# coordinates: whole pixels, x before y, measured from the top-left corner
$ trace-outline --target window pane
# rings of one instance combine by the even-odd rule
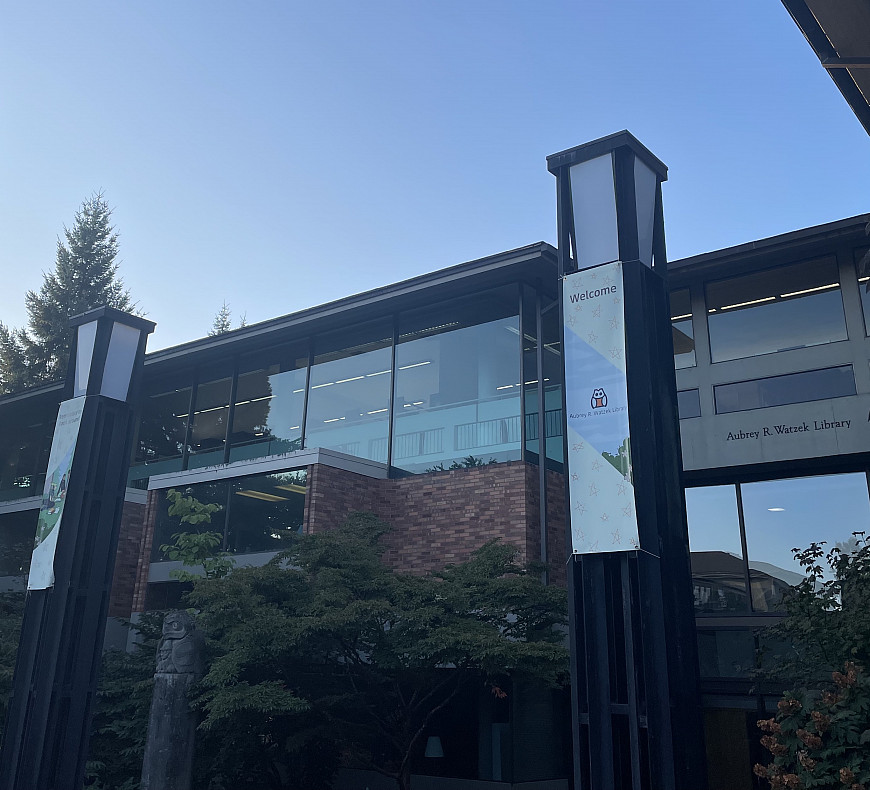
[[[745,568],[741,543],[736,491],[733,485],[685,489],[695,606],[696,613],[731,612],[749,611],[745,579]]]
[[[862,247],[854,250],[853,256],[859,285],[859,291],[861,298],[865,324],[865,333],[870,335],[870,247]]]
[[[548,459],[562,464],[563,459],[562,402],[562,381],[561,328],[559,318],[558,302],[542,298],[543,368],[545,403],[546,454]]]
[[[856,389],[852,365],[837,367],[714,386],[714,394],[717,414],[726,413],[855,395]]]
[[[523,290],[523,325],[522,356],[524,392],[526,441],[526,450],[533,462],[538,462],[540,450],[539,444],[540,434],[538,421],[539,417],[537,351],[538,347],[536,301],[536,294],[532,288],[525,286]]]
[[[226,480],[196,484],[178,489],[187,497],[192,497],[202,504],[215,504],[221,508],[211,515],[211,521],[193,525],[181,522],[179,517],[170,516],[168,512],[169,506],[166,489],[155,492],[157,499],[157,510],[152,547],[152,562],[166,561],[168,559],[161,550],[161,545],[173,543],[172,536],[177,533],[186,532],[197,533],[216,532],[223,536],[225,532],[226,508],[229,484]]]
[[[740,630],[698,629],[699,664],[701,676],[707,678],[734,678],[747,677],[755,667],[755,645],[752,631]]]
[[[509,287],[427,310],[406,314],[400,318],[400,341],[396,357],[397,368],[393,465],[412,472],[420,472],[441,465],[513,460],[520,458],[521,446],[519,321],[516,287]]]
[[[13,579],[3,579],[0,583],[0,593],[19,586],[23,591],[25,578],[28,571],[33,548],[39,510],[24,511],[0,514],[0,577],[17,577]]]
[[[691,311],[690,289],[680,289],[670,293],[671,315],[675,365],[676,369],[691,367],[696,364],[695,349]]]
[[[297,470],[266,475],[247,477],[232,481],[231,489],[232,493],[228,516],[227,549],[235,553],[248,553],[268,551],[278,551],[286,547],[293,535],[301,532],[303,525],[306,487],[306,470]]]
[[[375,325],[355,327],[318,338],[315,343],[315,359],[311,372],[305,447],[322,447],[386,463],[389,410],[391,391],[391,354],[392,330],[389,324],[380,322]]]
[[[3,440],[0,446],[0,500],[11,500],[42,495],[45,475],[58,407],[56,392],[53,398],[35,398],[5,406],[0,421],[0,434]]]
[[[793,556],[792,548],[806,548],[813,542],[826,541],[828,547],[850,545],[852,532],[870,530],[870,506],[865,475],[861,473],[766,481],[741,485],[752,592],[752,604],[756,611],[773,611],[779,608],[783,592],[791,585],[798,583],[805,575]]]
[[[706,296],[712,361],[717,362],[844,340],[847,336],[836,261],[830,258],[787,266],[708,284],[706,288]]]
[[[289,349],[277,349],[243,361],[239,372],[231,438],[230,461],[280,454],[302,448],[302,427],[308,356],[304,348],[298,347]]]
[[[149,385],[142,400],[141,415],[137,442],[129,477],[130,481],[144,481],[142,487],[147,487],[147,480],[150,476],[181,470],[190,404],[191,388],[188,375],[185,380],[178,378],[161,380]]]
[[[680,419],[685,419],[697,417],[701,416],[699,390],[697,389],[677,391],[678,411]]]
[[[188,468],[193,468],[214,465],[223,463],[228,419],[232,377],[228,376],[215,380],[206,380],[197,386],[195,398],[195,407],[191,422],[191,437],[190,456],[188,460]]]

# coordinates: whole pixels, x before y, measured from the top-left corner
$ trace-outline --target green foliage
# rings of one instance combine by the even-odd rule
[[[798,685],[781,699],[776,718],[758,722],[765,734],[761,741],[774,756],[769,766],[756,765],[756,774],[769,780],[772,788],[848,788],[856,790],[870,789],[870,680],[865,669],[870,663],[870,540],[862,533],[855,533],[855,540],[826,552],[823,543],[815,543],[803,551],[793,550],[807,577],[785,596],[786,618],[766,634],[790,644],[793,650],[778,657],[768,675],[794,680]]]
[[[211,329],[207,332],[208,336],[214,336],[226,333],[232,330],[232,312],[227,302],[225,300],[221,307],[215,315]],[[237,328],[244,328],[247,324],[246,315],[242,314]]]
[[[213,770],[217,759],[224,787],[254,785],[282,788],[327,787],[340,759],[386,773],[402,788],[408,787],[411,755],[420,747],[428,722],[456,696],[485,684],[500,692],[509,677],[524,676],[555,685],[566,681],[567,653],[559,627],[566,623],[565,591],[539,584],[539,569],[519,566],[515,548],[490,542],[467,561],[427,576],[395,572],[383,563],[380,539],[388,528],[372,516],[357,513],[340,529],[297,538],[292,548],[261,568],[238,568],[222,580],[199,580],[188,596],[209,639],[212,659],[195,704],[202,710],[204,760]]]
[[[117,650],[106,651],[103,656],[100,681],[91,733],[86,786],[95,790],[138,790],[152,695],[156,650],[162,627],[163,612],[150,612],[142,615],[140,621],[133,627],[138,635],[138,647],[133,653]]]
[[[224,578],[234,567],[234,560],[229,553],[219,550],[222,540],[222,534],[211,531],[199,531],[189,532],[183,531],[173,534],[173,544],[161,544],[161,549],[171,560],[180,561],[183,565],[194,568],[201,568],[206,578]],[[199,529],[203,525],[211,524],[212,515],[223,508],[217,504],[203,504],[191,496],[187,496],[175,489],[170,489],[167,493],[167,499],[170,503],[167,513],[172,517],[179,519],[179,523]],[[202,574],[181,570],[175,570],[170,574],[181,581],[189,582],[199,578]]]
[[[100,192],[82,202],[72,228],[64,228],[64,241],[58,239],[55,268],[45,275],[39,292],[28,291],[25,297],[28,320],[27,328],[15,329],[0,324],[0,392],[11,392],[61,378],[65,375],[71,338],[68,321],[73,316],[103,305],[129,311],[136,307],[117,275],[118,238],[111,223],[111,210]]]
[[[483,459],[470,455],[458,460],[454,460],[449,466],[445,466],[443,462],[424,470],[428,473],[439,471],[455,470],[479,467],[490,465],[497,463],[496,458],[490,458],[488,462],[484,462]]]
[[[19,642],[21,624],[23,619],[25,600],[25,595],[21,593],[0,593],[0,742],[2,742],[2,732],[5,720],[9,697],[12,691],[15,664]]]
[[[761,742],[773,755],[773,762],[767,766],[757,765],[755,771],[757,775],[768,780],[773,788],[847,788],[851,790],[866,790],[870,785],[870,676],[853,662],[846,662],[842,672],[832,672],[832,688],[823,692],[803,689],[788,694],[779,702],[777,717],[757,722],[765,734]]]

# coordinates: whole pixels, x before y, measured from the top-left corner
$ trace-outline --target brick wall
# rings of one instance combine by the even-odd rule
[[[376,479],[320,464],[309,466],[303,530],[307,533],[339,526],[353,511],[371,512],[392,526],[392,531],[387,535],[385,559],[397,569],[424,573],[467,559],[474,549],[497,537],[518,547],[521,561],[539,559],[540,541],[538,466],[516,461],[465,469],[448,470],[394,479]],[[562,491],[562,475],[548,471],[548,545],[552,583],[565,584],[564,495]],[[132,598],[132,611],[144,611],[157,502],[161,491],[150,491],[139,540],[138,562]]]
[[[138,573],[142,529],[146,506],[141,504],[125,501],[122,514],[108,614],[114,617],[128,617],[133,609],[133,599]]]

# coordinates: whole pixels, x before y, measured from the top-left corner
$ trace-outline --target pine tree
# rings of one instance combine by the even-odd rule
[[[63,378],[66,372],[71,336],[67,321],[73,316],[104,305],[127,311],[135,310],[135,305],[117,274],[118,237],[111,223],[111,210],[101,193],[96,193],[83,202],[76,214],[72,229],[64,227],[64,240],[58,239],[54,271],[44,274],[44,281],[38,292],[28,291],[25,298],[28,321],[27,328],[14,329],[0,324],[0,391],[10,392]]]
[[[207,335],[211,337],[232,331],[232,312],[228,303],[224,301],[221,307],[215,315],[212,326]],[[237,328],[241,329],[247,326],[246,313],[243,313],[239,320]],[[0,338],[0,343],[2,343],[2,338]]]
[[[208,336],[214,336],[228,332],[232,329],[231,320],[231,311],[226,301],[224,301],[222,306],[216,314],[211,328],[208,332]]]

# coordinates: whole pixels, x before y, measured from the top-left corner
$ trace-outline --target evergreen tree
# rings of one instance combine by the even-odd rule
[[[67,321],[73,316],[104,305],[127,311],[133,310],[135,305],[117,274],[118,238],[111,223],[111,210],[101,193],[96,193],[83,202],[76,214],[73,228],[64,228],[64,239],[58,239],[55,267],[50,273],[44,273],[44,281],[38,292],[28,291],[25,298],[28,320],[27,328],[14,329],[0,324],[0,391],[9,392],[63,378],[66,372],[71,336]]]
[[[228,332],[232,329],[231,320],[231,311],[228,304],[224,301],[221,307],[215,315],[211,329],[208,332],[208,336],[214,336]]]
[[[214,336],[226,333],[232,330],[232,312],[227,302],[225,300],[221,307],[215,315],[211,329],[207,332],[208,336]],[[247,325],[246,314],[243,313],[241,317],[237,328],[241,329]]]

